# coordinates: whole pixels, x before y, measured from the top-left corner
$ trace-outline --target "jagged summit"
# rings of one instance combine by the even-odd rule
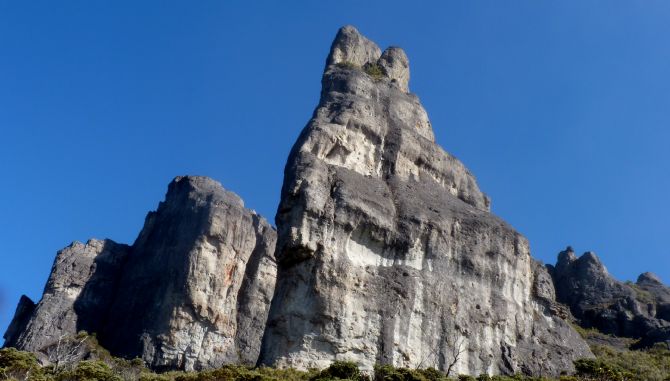
[[[670,288],[664,285],[656,275],[647,272],[640,275],[636,283],[618,281],[611,276],[596,254],[592,252],[587,252],[578,258],[574,256],[574,252],[565,250],[559,253],[556,266],[548,266],[555,284],[557,301],[567,305],[582,326],[596,328],[603,332],[617,336],[641,339],[639,346],[649,346],[657,342],[664,342],[670,340]]]
[[[637,280],[636,283],[639,284],[649,284],[662,285],[663,283],[661,279],[655,274],[651,272],[646,272],[639,275]]]
[[[365,371],[380,363],[412,368],[431,367],[462,374],[507,374],[554,375],[573,370],[573,359],[593,356],[586,343],[564,319],[568,314],[555,298],[569,304],[579,321],[614,332],[645,332],[647,343],[669,336],[670,292],[653,274],[641,274],[637,284],[623,284],[612,279],[595,253],[576,256],[571,247],[560,253],[556,266],[543,266],[531,257],[527,239],[490,211],[490,201],[464,164],[437,145],[429,118],[417,96],[409,92],[409,61],[403,50],[392,46],[384,51],[349,25],[340,29],[332,45],[322,79],[321,98],[315,112],[296,141],[287,160],[276,219],[277,232],[237,196],[206,176],[179,176],[171,182],[164,200],[147,216],[142,230],[132,246],[97,240],[73,244],[59,252],[40,303],[22,297],[6,336],[8,344],[43,354],[60,337],[85,329],[96,334],[100,343],[115,355],[142,359],[155,370],[215,368],[231,363],[323,368],[338,360],[354,361]]]
[[[194,176],[178,176],[173,179],[168,186],[168,190],[166,196],[165,203],[180,203],[186,201],[182,198],[192,197],[197,194],[210,198],[212,202],[219,202],[233,205],[240,208],[244,208],[244,202],[238,195],[225,189],[219,182],[209,177],[203,176]]]
[[[178,176],[170,183],[165,197],[156,210],[148,213],[143,229],[132,246],[117,244],[109,240],[91,240],[84,244],[75,242],[58,253],[42,298],[36,306],[27,298],[21,299],[14,319],[5,335],[6,345],[35,352],[42,357],[63,337],[83,331],[96,334],[100,343],[115,355],[130,358],[139,357],[154,369],[192,369],[215,368],[228,363],[256,363],[275,279],[274,247],[277,234],[266,220],[244,207],[242,200],[235,194],[226,190],[215,180],[200,176]]]
[[[410,75],[409,68],[409,61],[406,54],[401,48],[395,47],[389,47],[382,53],[381,49],[373,42],[361,35],[355,27],[351,26],[345,26],[339,30],[332,44],[326,65],[326,72],[334,65],[352,66],[365,69],[368,68],[374,68],[380,70],[379,80],[382,76],[393,84],[398,86],[403,92],[410,92],[408,87]]]
[[[328,366],[333,360],[351,360],[369,370],[376,363],[408,367],[427,366],[469,374],[504,373],[556,374],[572,368],[571,359],[591,355],[589,349],[569,325],[554,313],[551,277],[531,259],[527,240],[503,221],[489,213],[490,203],[466,166],[435,143],[432,126],[417,96],[408,92],[409,66],[405,53],[399,48],[380,49],[351,26],[339,30],[328,58],[319,105],[296,142],[287,161],[281,200],[276,219],[278,234],[276,256],[279,262],[277,283],[259,360],[261,364],[304,368]],[[456,363],[448,363],[450,350],[461,344],[466,349]]]

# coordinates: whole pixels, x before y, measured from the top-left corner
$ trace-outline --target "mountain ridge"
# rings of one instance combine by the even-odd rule
[[[176,176],[156,211],[149,212],[137,240],[130,246],[103,239],[70,245],[58,253],[41,302],[36,304],[23,296],[5,336],[5,344],[34,352],[48,363],[47,351],[62,337],[84,330],[96,334],[101,344],[117,356],[141,359],[155,370],[201,370],[239,363],[299,368],[324,368],[336,361],[352,361],[368,371],[377,363],[403,367],[434,367],[449,373],[555,375],[574,370],[573,361],[594,356],[571,324],[572,315],[584,326],[604,327],[618,334],[650,336],[639,345],[651,345],[666,339],[666,287],[653,274],[642,274],[635,288],[612,279],[594,253],[577,258],[571,249],[561,253],[556,266],[544,266],[531,257],[527,239],[490,211],[491,199],[481,191],[473,174],[456,158],[437,145],[430,120],[418,97],[409,91],[410,60],[400,47],[381,49],[350,25],[339,29],[326,60],[320,102],[289,154],[274,229],[262,216],[244,207],[243,200],[213,180],[202,176]],[[595,311],[593,298],[600,287],[621,303]],[[619,315],[633,317],[621,323]],[[651,295],[655,302],[643,303]]]

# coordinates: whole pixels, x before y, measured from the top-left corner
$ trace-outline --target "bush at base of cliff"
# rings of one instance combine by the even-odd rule
[[[315,375],[310,377],[310,381],[320,381],[341,380],[364,381],[369,381],[369,377],[365,374],[361,373],[356,363],[347,361],[336,361],[327,368]]]
[[[48,380],[42,368],[39,364],[34,354],[27,352],[19,351],[13,348],[0,349],[0,379],[12,379],[37,381]]]
[[[670,351],[666,345],[660,344],[647,350],[631,350],[621,351],[603,346],[593,346],[592,350],[598,360],[579,360],[576,364],[579,375],[586,376],[591,376],[577,365],[580,361],[587,366],[594,361],[605,368],[619,372],[626,377],[625,380],[663,381],[670,380]]]
[[[432,368],[424,369],[419,369],[397,368],[387,365],[376,366],[374,370],[374,381],[435,381],[446,380],[444,374]]]
[[[56,381],[124,381],[119,375],[115,374],[111,367],[104,362],[98,361],[85,360],[78,363],[75,369],[71,371],[62,372],[56,376]]]

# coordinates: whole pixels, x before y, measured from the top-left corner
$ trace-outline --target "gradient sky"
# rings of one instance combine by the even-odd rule
[[[93,237],[133,243],[147,212],[156,208],[173,176],[188,174],[211,176],[242,197],[247,205],[273,221],[287,153],[318,102],[321,74],[332,39],[340,25],[352,24],[382,47],[403,46],[411,61],[411,90],[419,95],[432,121],[438,143],[468,165],[492,201],[492,209],[530,239],[533,255],[550,264],[567,244],[579,252],[594,250],[618,279],[635,279],[640,272],[652,270],[669,282],[670,141],[670,1],[449,1],[409,3],[390,1],[285,2],[217,1],[81,1],[1,1],[0,8],[0,329],[3,333],[23,292],[38,301],[57,250],[74,241]]]

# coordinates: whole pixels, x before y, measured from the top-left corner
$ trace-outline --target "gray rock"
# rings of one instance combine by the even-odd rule
[[[405,53],[401,48],[395,47],[390,47],[384,51],[378,61],[378,64],[383,68],[386,75],[390,78],[392,82],[396,82],[402,91],[406,92],[410,91],[408,86],[410,74],[409,71],[409,60]]]
[[[553,286],[548,273],[530,257],[527,239],[489,212],[490,201],[479,189],[475,179],[462,163],[435,144],[431,124],[416,95],[407,93],[402,66],[408,61],[400,49],[388,49],[382,58],[377,47],[351,27],[342,28],[333,43],[322,82],[321,100],[313,116],[295,144],[288,159],[277,218],[278,238],[276,254],[279,265],[277,284],[259,359],[260,364],[302,368],[322,368],[337,360],[355,361],[367,371],[376,363],[410,367],[436,367],[446,371],[452,363],[452,354],[460,352],[452,370],[458,373],[476,374],[522,373],[555,375],[572,368],[572,360],[591,355],[586,344],[556,311]],[[373,62],[385,69],[386,76],[369,75],[359,67]],[[356,65],[338,64],[348,60]]]
[[[157,211],[149,213],[142,231],[132,247],[108,241],[91,240],[87,244],[75,243],[59,252],[40,303],[36,306],[26,297],[21,299],[17,312],[5,336],[5,345],[39,353],[43,352],[60,339],[72,337],[82,330],[96,334],[101,344],[115,355],[131,358],[140,357],[155,369],[194,369],[215,368],[228,363],[256,363],[276,278],[276,267],[274,256],[276,233],[266,220],[244,207],[242,200],[215,181],[204,177],[177,177],[169,186],[165,201],[160,203]]]
[[[356,29],[352,26],[345,26],[339,30],[327,59],[327,66],[346,63],[362,67],[367,63],[376,62],[381,55],[381,51],[375,43],[360,35]]]
[[[178,177],[170,184],[165,201],[160,203],[157,211],[149,213],[142,231],[133,246],[118,287],[118,297],[112,305],[106,327],[100,334],[101,343],[114,353],[129,357],[142,357],[153,369],[197,369],[214,368],[229,363],[256,363],[276,276],[276,267],[273,255],[276,238],[276,233],[266,220],[244,207],[242,200],[236,195],[223,189],[219,183],[204,177]]]
[[[74,335],[79,331],[98,332],[109,311],[109,306],[114,296],[121,268],[128,253],[130,247],[107,240],[99,240],[91,239],[86,244],[75,242],[58,252],[40,302],[32,308],[31,302],[27,297],[22,297],[14,319],[5,336],[5,346],[10,346],[29,351],[39,352],[61,339]]]
[[[30,298],[23,294],[20,299],[12,320],[3,337],[5,341],[5,345],[11,346],[15,346],[18,339],[21,334],[25,329],[35,309],[36,305]]]
[[[658,277],[650,273],[641,274],[636,283],[619,281],[612,277],[595,253],[589,251],[580,257],[575,256],[573,248],[569,247],[560,253],[555,266],[548,266],[553,278],[558,300],[568,306],[581,325],[587,328],[595,328],[604,333],[622,337],[641,339],[638,346],[644,347],[652,345],[657,342],[667,342],[670,338],[670,289],[662,283]]]

